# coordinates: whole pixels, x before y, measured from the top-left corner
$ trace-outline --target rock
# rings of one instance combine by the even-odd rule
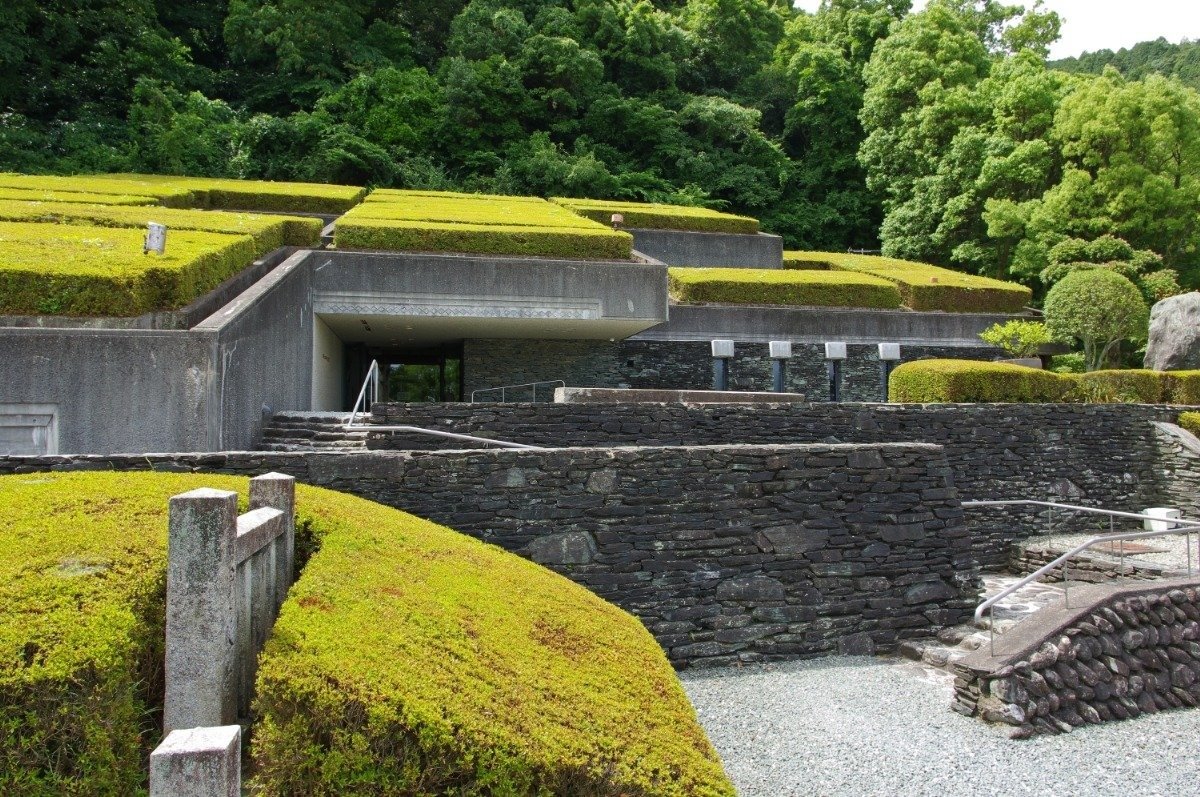
[[[840,639],[838,643],[838,651],[840,655],[853,655],[870,656],[875,654],[875,644],[871,637],[866,633],[858,633],[846,636]]]
[[[905,603],[909,605],[938,601],[945,601],[955,597],[954,591],[941,580],[913,585],[905,592],[904,599]]]
[[[528,557],[539,564],[549,565],[589,564],[593,561],[597,553],[596,545],[590,533],[586,532],[565,532],[538,538],[529,543],[526,549]]]
[[[1150,320],[1149,341],[1144,362],[1146,368],[1159,371],[1200,369],[1200,292],[1191,292],[1159,301],[1152,307]]]
[[[753,576],[725,580],[717,587],[716,596],[719,601],[744,601],[751,602],[769,600],[783,600],[785,596],[785,587],[779,580],[765,576]]]

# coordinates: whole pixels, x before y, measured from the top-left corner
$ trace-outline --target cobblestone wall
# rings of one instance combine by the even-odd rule
[[[1132,718],[1174,708],[1200,706],[1200,598],[1194,582],[1148,588],[1119,590],[1104,598],[1092,591],[1089,608],[1076,611],[1055,627],[1043,629],[1045,640],[1009,656],[991,657],[982,649],[956,665],[954,710],[967,715],[1013,726],[1013,738],[1067,732],[1084,725]],[[997,638],[998,648],[1006,642],[1009,634]],[[1080,594],[1079,600],[1087,605],[1089,599]]]
[[[408,424],[537,445],[682,445],[719,444],[928,442],[944,446],[956,486],[964,500],[1051,499],[1115,509],[1134,510],[1195,500],[1200,488],[1200,467],[1180,453],[1165,461],[1163,444],[1156,438],[1153,421],[1174,421],[1179,408],[1138,405],[1028,404],[921,405],[817,404],[703,406],[674,404],[581,405],[577,404],[499,405],[376,405],[377,419],[392,424]],[[1007,561],[1009,544],[1046,528],[1043,517],[1029,508],[973,509],[969,517],[976,554],[985,564],[1001,566]],[[428,439],[379,436],[367,443],[376,448],[428,446]],[[1087,530],[1090,520],[1058,513],[1053,521],[1058,529]]]
[[[820,445],[385,453],[242,453],[113,457],[0,457],[0,473],[61,469],[177,469],[253,474],[279,470],[305,482],[355,494],[408,511],[537,560],[639,616],[678,666],[768,660],[838,652],[863,653],[894,650],[900,641],[965,621],[979,596],[978,569],[942,451],[934,445]]]

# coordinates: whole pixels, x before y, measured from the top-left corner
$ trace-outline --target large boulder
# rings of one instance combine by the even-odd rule
[[[1156,371],[1200,369],[1200,292],[1191,292],[1162,300],[1155,304],[1151,310],[1148,347],[1145,358],[1145,367]]]

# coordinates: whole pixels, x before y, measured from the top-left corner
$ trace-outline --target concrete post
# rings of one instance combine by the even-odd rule
[[[842,365],[847,356],[846,344],[842,342],[826,342],[825,347],[825,354],[827,361],[830,401],[835,402],[841,401]]]
[[[711,349],[713,360],[713,391],[728,391],[729,361],[734,357],[734,341],[719,339],[711,341]]]
[[[781,393],[786,392],[786,382],[787,362],[792,356],[792,347],[790,341],[769,341],[769,354],[772,361],[772,388],[774,392]]]
[[[294,566],[295,536],[295,478],[287,475],[274,472],[253,478],[250,482],[249,505],[251,510],[266,508],[278,509],[284,516],[284,531],[274,544],[275,580],[273,592],[276,612],[283,602],[292,582]]]
[[[206,727],[172,731],[150,756],[150,797],[241,797],[240,758],[240,727],[236,725],[215,727]]]
[[[169,509],[164,727],[166,733],[176,729],[228,725],[236,720],[236,676],[234,657],[236,630],[234,575],[236,567],[234,552],[237,517],[237,496],[235,492],[199,489],[170,498]]]

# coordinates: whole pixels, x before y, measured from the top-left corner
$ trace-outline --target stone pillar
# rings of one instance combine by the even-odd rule
[[[236,674],[234,658],[236,627],[234,578],[236,566],[234,551],[237,517],[237,494],[204,488],[172,497],[169,503],[169,529],[167,589],[164,731],[168,733],[175,729],[227,725],[236,720]]]
[[[206,727],[172,731],[150,756],[150,797],[241,797],[240,758],[240,727],[236,725],[215,727]]]
[[[294,567],[295,533],[295,478],[287,475],[273,472],[250,479],[250,510],[262,508],[272,508],[280,510],[284,516],[284,531],[277,539],[272,548],[275,565],[275,579],[273,593],[276,613],[283,602],[292,582]]]

